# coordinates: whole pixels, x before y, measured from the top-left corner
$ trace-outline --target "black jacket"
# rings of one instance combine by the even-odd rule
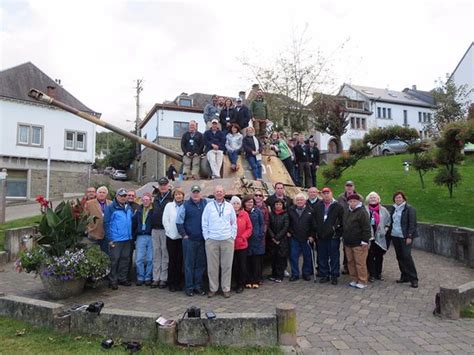
[[[136,240],[137,235],[151,235],[152,226],[153,210],[154,209],[150,209],[146,218],[145,223],[145,229],[143,229],[142,219],[143,211],[143,205],[140,205],[137,210],[132,219],[132,232],[134,240]]]
[[[321,199],[317,198],[315,202],[311,202],[308,198],[307,203],[307,204],[313,211],[314,213],[314,209],[317,204],[321,201]]]
[[[265,202],[270,208],[270,209],[274,209],[273,208],[275,201],[279,198],[274,194],[270,196],[269,196]],[[285,195],[283,199],[285,203],[285,207],[288,211],[288,209],[293,203],[292,199],[289,197]]]
[[[219,116],[219,120],[221,124],[222,130],[225,130],[227,125],[227,123],[231,123],[231,120],[233,116],[234,108],[226,108],[224,107],[221,111]],[[229,120],[226,119],[229,118]]]
[[[349,209],[344,213],[343,228],[343,235],[344,245],[352,247],[360,246],[362,241],[368,243],[370,239],[371,235],[371,231],[370,220],[367,211],[362,205],[351,211]]]
[[[272,212],[270,215],[269,220],[268,235],[270,239],[270,248],[277,248],[279,256],[288,256],[289,248],[287,234],[289,227],[289,216],[286,212],[279,214]],[[280,242],[279,244],[274,244],[273,239]]]
[[[239,109],[238,111],[236,106],[234,109],[231,118],[231,123],[237,123],[241,129],[248,127],[251,116],[250,111],[248,107],[244,105],[242,105]]]
[[[242,147],[247,156],[253,156],[252,151],[256,151],[256,148],[255,143],[253,137],[255,136],[245,136],[243,139]],[[263,148],[263,145],[259,139],[259,150],[257,151],[261,152]]]
[[[310,158],[309,145],[305,144],[303,146],[299,144],[294,147],[294,151],[296,163],[297,164],[299,163],[310,162]]]
[[[313,165],[320,165],[320,153],[319,149],[315,146],[314,147],[310,149],[310,160]]]
[[[418,237],[417,229],[417,225],[416,212],[415,208],[408,204],[406,204],[402,212],[401,221],[401,227],[404,238],[414,238]],[[391,227],[393,224],[393,215],[396,209],[392,206],[390,210],[391,222]],[[392,228],[390,227],[390,233]]]
[[[306,205],[300,217],[296,210],[297,208],[295,204],[288,209],[288,213],[290,222],[289,232],[297,241],[304,242],[311,236],[314,236],[315,228],[315,221],[313,217],[311,208]]]
[[[343,221],[344,211],[342,206],[336,201],[332,202],[328,209],[326,220],[324,219],[325,213],[325,206],[324,201],[321,200],[314,206],[313,211],[315,220],[316,230],[316,237],[322,240],[333,239],[337,239],[342,236],[343,228]]]
[[[194,137],[191,137],[191,133],[189,131],[185,133],[184,133],[181,140],[181,148],[184,154],[189,153],[201,155],[203,152],[204,144],[203,134],[197,131],[194,133]]]
[[[171,190],[164,196],[159,195],[161,194],[157,194],[154,198],[153,206],[152,223],[152,228],[155,229],[164,229],[162,222],[162,220],[164,209],[167,203],[173,201],[172,194]]]

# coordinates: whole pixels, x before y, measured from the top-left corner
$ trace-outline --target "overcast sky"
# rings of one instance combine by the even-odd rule
[[[59,78],[66,89],[91,109],[102,113],[102,119],[131,130],[135,116],[134,88],[136,79],[143,79],[143,91],[141,95],[141,117],[145,116],[155,103],[173,99],[182,92],[192,93],[197,92],[235,96],[241,90],[249,91],[253,80],[238,59],[244,56],[265,66],[286,47],[292,36],[308,26],[309,49],[322,51],[330,60],[338,87],[344,82],[361,85],[400,90],[413,84],[423,90],[431,90],[436,80],[453,70],[474,38],[474,6],[472,1],[401,0],[397,1],[342,0],[278,1],[103,1],[99,0],[63,1],[36,0],[24,1],[0,0],[0,70],[31,61],[53,79]],[[347,45],[341,50],[336,49],[343,43]]]

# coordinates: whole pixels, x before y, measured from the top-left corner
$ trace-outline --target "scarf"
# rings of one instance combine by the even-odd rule
[[[375,221],[375,227],[376,229],[379,225],[380,221],[380,204],[373,205],[369,204],[369,210],[372,218],[373,217]]]
[[[285,210],[283,209],[281,210],[274,210],[273,212],[277,215],[279,215],[285,213]]]

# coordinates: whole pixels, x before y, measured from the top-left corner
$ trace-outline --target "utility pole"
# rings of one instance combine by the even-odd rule
[[[140,136],[139,132],[140,116],[140,94],[143,90],[143,85],[142,87],[143,79],[138,79],[136,80],[136,84],[135,91],[136,89],[136,94],[135,99],[136,97],[136,109],[135,130],[135,135]],[[138,142],[136,145],[136,154],[138,155],[140,152],[140,145]]]
[[[7,169],[2,169],[0,173],[0,224],[5,223],[6,215],[6,206],[7,180],[6,182],[7,176]]]

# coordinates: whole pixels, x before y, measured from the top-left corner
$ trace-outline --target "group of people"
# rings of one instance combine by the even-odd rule
[[[320,162],[320,152],[312,136],[307,139],[303,134],[298,134],[292,138],[287,140],[282,133],[274,132],[267,136],[268,108],[262,91],[258,89],[255,99],[251,101],[250,107],[244,105],[241,98],[237,98],[234,105],[233,99],[213,96],[212,102],[204,107],[204,119],[207,129],[203,134],[198,131],[196,121],[190,121],[188,130],[181,138],[181,148],[183,152],[183,173],[184,179],[198,179],[201,163],[201,157],[205,154],[211,170],[211,178],[215,179],[220,178],[224,155],[227,154],[233,171],[239,170],[238,157],[242,152],[245,156],[256,180],[262,180],[262,152],[265,146],[274,151],[278,158],[282,161],[296,185],[308,188],[316,185],[316,177]]]
[[[183,290],[189,297],[198,294],[214,297],[220,288],[225,299],[231,296],[231,286],[239,294],[245,289],[258,289],[263,281],[264,254],[271,258],[271,274],[268,279],[277,283],[282,283],[289,262],[291,271],[289,281],[293,282],[301,278],[308,281],[337,284],[340,276],[340,244],[342,239],[344,255],[344,263],[351,278],[349,285],[359,289],[367,287],[368,283],[382,280],[383,258],[390,245],[394,246],[401,274],[398,283],[409,283],[414,288],[418,287],[418,278],[411,252],[413,238],[417,237],[415,209],[406,203],[406,195],[400,190],[393,194],[393,205],[388,209],[383,206],[377,193],[372,191],[365,199],[356,191],[353,181],[346,181],[345,191],[335,198],[331,189],[327,186],[320,191],[315,187],[308,188],[307,195],[299,192],[292,200],[285,192],[285,187],[281,182],[274,185],[274,193],[264,200],[264,192],[257,190],[254,194],[242,197],[232,196],[227,202],[224,187],[216,185],[212,199],[202,197],[200,185],[192,185],[187,201],[181,188],[172,189],[168,179],[164,177],[159,180],[152,193],[143,193],[140,205],[135,202],[135,192],[120,188],[112,201],[107,199],[107,187],[100,187],[94,193],[90,187],[83,207],[88,214],[96,217],[88,227],[88,238],[110,256],[111,266],[108,285],[115,290],[120,286],[131,286],[131,264],[135,249],[136,285],[165,288],[173,292]],[[204,282],[206,270],[209,285],[206,291]],[[303,261],[301,271],[298,263],[302,255]]]

